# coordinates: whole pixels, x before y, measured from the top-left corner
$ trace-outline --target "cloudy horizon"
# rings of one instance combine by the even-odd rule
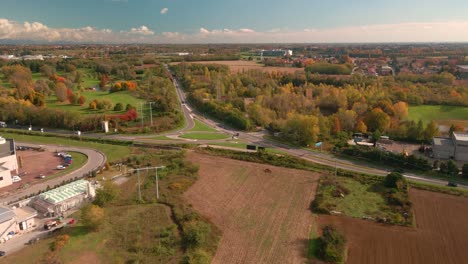
[[[221,2],[212,0],[201,0],[196,3],[185,0],[176,1],[162,0],[84,0],[79,2],[63,0],[38,1],[28,0],[5,0],[0,3],[0,41],[52,43],[63,42],[116,44],[133,43],[163,44],[238,43],[354,43],[411,42],[468,42],[468,23],[464,10],[468,9],[468,3],[458,0],[448,0],[442,5],[434,0],[427,0],[422,3],[416,1],[409,3],[399,0],[392,2],[376,1],[372,2],[360,0],[354,6],[343,0],[333,0],[324,4],[314,0],[292,0],[286,5],[280,0],[271,0],[266,3],[262,0],[254,1],[241,0]],[[419,7],[424,4],[424,9]]]

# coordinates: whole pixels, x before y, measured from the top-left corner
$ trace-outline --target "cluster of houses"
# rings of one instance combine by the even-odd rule
[[[73,58],[66,55],[58,55],[60,56],[53,55],[49,54],[51,55],[27,55],[16,57],[18,56],[12,55],[0,55],[0,59],[7,60],[41,60],[59,58],[64,59],[68,59]]]

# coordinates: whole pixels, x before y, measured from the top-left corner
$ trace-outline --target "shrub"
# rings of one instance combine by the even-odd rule
[[[338,232],[334,226],[325,226],[322,230],[323,234],[319,239],[318,256],[325,261],[333,263],[343,263],[345,259],[346,243],[346,238],[342,234]]]
[[[189,222],[184,226],[183,239],[183,243],[186,248],[193,249],[201,247],[205,242],[207,238],[207,236],[210,232],[211,228],[208,224],[201,222]]]
[[[114,107],[114,111],[122,111],[123,109],[123,104],[121,103],[117,103]]]
[[[386,176],[384,182],[384,186],[388,188],[394,188],[399,190],[403,190],[406,186],[407,183],[405,177],[404,179],[403,175],[397,172],[392,172]]]

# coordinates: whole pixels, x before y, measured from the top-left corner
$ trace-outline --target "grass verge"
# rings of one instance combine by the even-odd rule
[[[196,119],[194,119],[195,126],[189,131],[191,132],[217,132],[217,130]]]
[[[225,134],[219,133],[187,133],[182,135],[181,134],[180,138],[192,139],[203,140],[217,140],[226,139],[230,137],[230,136]]]

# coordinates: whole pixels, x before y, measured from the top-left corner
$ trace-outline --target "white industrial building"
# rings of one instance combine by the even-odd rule
[[[18,172],[18,166],[16,154],[15,143],[13,139],[6,139],[0,136],[0,188],[11,185],[12,183],[12,171],[16,175]]]
[[[433,157],[436,159],[453,159],[457,161],[461,161],[468,162],[468,133],[464,133],[454,132],[451,137],[437,137],[433,138],[432,146],[433,148]]]
[[[4,242],[8,240],[18,233],[23,232],[27,230],[35,227],[35,217],[37,216],[37,212],[33,209],[29,207],[25,206],[25,207],[11,209],[6,207],[0,207],[0,242]]]
[[[40,194],[34,198],[31,202],[31,206],[37,210],[41,214],[45,216],[49,216],[53,217],[61,215],[65,212],[71,209],[79,207],[82,203],[88,199],[91,199],[95,197],[95,189],[93,184],[85,180],[79,180],[74,182],[67,184],[46,192]]]

